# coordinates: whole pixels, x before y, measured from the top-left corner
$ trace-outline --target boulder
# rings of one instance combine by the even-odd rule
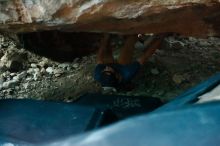
[[[0,2],[0,31],[25,32],[30,32],[42,30],[56,30],[76,32],[105,32],[126,34],[145,33],[152,33],[175,32],[183,35],[200,37],[211,36],[220,36],[220,0],[142,0],[61,0],[11,0],[9,1],[5,0]]]
[[[0,62],[0,66],[1,68],[5,66],[9,71],[13,72],[17,72],[23,69],[24,66],[26,62],[27,56],[27,52],[26,54],[23,50],[9,49],[8,49],[4,55],[4,56],[1,57]]]

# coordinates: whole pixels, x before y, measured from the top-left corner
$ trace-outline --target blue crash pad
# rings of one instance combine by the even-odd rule
[[[150,113],[130,118],[106,127],[93,130],[93,131],[82,133],[78,135],[74,135],[74,130],[70,129],[73,135],[65,136],[65,132],[57,139],[52,139],[49,141],[40,141],[37,139],[37,144],[33,141],[27,141],[34,145],[59,146],[63,145],[68,146],[141,146],[205,146],[218,146],[220,142],[220,113],[219,115],[220,107],[220,102],[213,102],[201,104],[194,104],[198,96],[202,95],[216,87],[220,82],[220,74],[217,74],[206,81],[187,91],[172,101],[162,106]],[[35,117],[38,120],[43,118],[43,114],[49,112],[52,117],[50,118],[46,117],[45,118],[49,120],[45,122],[51,127],[51,120],[55,121],[58,119],[63,119],[62,114],[64,111],[59,110],[59,105],[58,104],[54,107],[56,110],[50,111],[40,110],[39,116]],[[20,139],[19,143],[13,140],[18,139],[18,138],[11,135],[3,135],[0,139],[0,144],[4,144],[11,143],[15,144],[26,145],[26,139]],[[0,104],[0,111],[3,106],[3,113],[0,117],[0,121],[8,118],[13,121],[17,120],[10,119],[10,109],[14,107],[4,107],[4,104]],[[67,121],[56,131],[61,131],[63,129],[73,126]],[[4,125],[0,126],[5,132],[9,128],[12,131],[20,126],[16,122],[12,122],[12,124],[16,123],[13,128],[8,127],[8,128],[4,129]],[[28,113],[28,109],[21,111],[21,115],[26,112]],[[68,112],[64,115],[70,116],[73,112]],[[90,106],[88,111],[94,111]],[[90,117],[87,121],[93,121]],[[92,124],[95,128],[97,124]],[[89,112],[91,116],[93,112]],[[18,120],[20,124],[23,122]],[[62,110],[63,106],[60,107]],[[23,140],[23,143],[20,142]],[[2,132],[1,128],[0,132]]]
[[[62,140],[55,143],[46,144],[44,145],[51,146],[59,146],[63,145],[68,146],[129,146],[219,146],[220,142],[220,113],[219,115],[220,107],[220,102],[211,103],[198,105],[188,106],[174,111],[158,112],[133,118],[128,119],[105,128],[81,135],[74,137]]]
[[[132,116],[137,114],[144,113],[151,111],[161,105],[161,101],[156,98],[150,98],[138,97],[136,98],[128,96],[107,96],[99,94],[87,94],[83,96],[76,102],[72,103],[54,102],[45,101],[27,100],[15,100],[17,99],[0,100],[0,142],[6,142],[36,144],[49,142],[76,135],[97,128],[107,125],[126,117]]]
[[[0,143],[8,142],[19,143],[39,143],[57,140],[60,139],[78,134],[100,126],[103,119],[104,112],[91,107],[74,106],[71,104],[69,104],[58,102],[37,101],[33,100],[0,100]]]
[[[198,96],[206,93],[214,88],[220,84],[220,75],[219,73],[214,76],[210,78],[202,83],[188,90],[184,93],[182,95],[178,96],[172,101],[157,109],[149,114],[144,114],[144,115],[128,119],[105,128],[97,130],[74,137],[62,140],[52,144],[47,144],[45,145],[54,146],[62,145],[71,146],[95,146],[99,145],[106,146],[219,146],[220,142],[220,113],[219,115],[220,107],[220,102],[218,101],[200,104],[194,104],[197,100]]]

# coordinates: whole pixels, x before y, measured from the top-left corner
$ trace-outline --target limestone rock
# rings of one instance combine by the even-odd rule
[[[53,30],[70,31],[99,32],[130,33],[150,33],[173,32],[191,36],[209,36],[220,35],[220,15],[219,11],[220,7],[220,0],[142,0],[128,0],[124,1],[116,0],[41,0],[13,0],[7,1],[5,0],[0,2],[0,30],[4,31],[27,32],[41,30]]]
[[[18,51],[14,49],[10,49],[4,54],[5,55],[1,57],[0,62],[1,66],[6,66],[9,70],[13,72],[17,72],[17,71],[21,70],[26,62],[27,56],[27,54],[21,51]]]
[[[4,82],[2,86],[2,87],[6,89],[12,87],[16,86],[18,84],[18,80],[9,80],[11,81]]]
[[[52,74],[54,73],[54,69],[52,67],[48,67],[46,70],[47,73]]]
[[[153,68],[152,70],[151,68],[151,73],[154,75],[158,75],[160,73],[158,69],[157,68]]]
[[[20,80],[24,79],[27,75],[27,73],[28,72],[25,71],[21,72],[21,73],[14,77],[13,76],[13,80]]]
[[[37,68],[37,65],[33,63],[31,63],[31,67],[33,68]]]
[[[73,68],[77,69],[79,67],[79,63],[75,63],[71,66],[73,66]]]
[[[2,85],[3,84],[5,80],[4,77],[0,76],[0,85]]]
[[[59,64],[58,67],[64,69],[66,69],[71,65],[67,63],[61,63],[63,64]]]

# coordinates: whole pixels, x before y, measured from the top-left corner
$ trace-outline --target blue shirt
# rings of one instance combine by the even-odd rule
[[[94,72],[94,79],[99,82],[102,83],[101,75],[106,66],[110,66],[111,67],[117,72],[121,75],[122,79],[123,80],[119,83],[127,83],[131,81],[135,76],[137,74],[141,67],[141,64],[137,61],[136,61],[132,63],[127,65],[115,64],[97,64]]]

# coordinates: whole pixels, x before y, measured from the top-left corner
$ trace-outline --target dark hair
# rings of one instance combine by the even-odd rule
[[[103,73],[102,71],[101,78],[101,83],[102,87],[116,87],[118,83],[118,79],[116,77],[115,73],[110,72],[106,71],[104,71]]]

